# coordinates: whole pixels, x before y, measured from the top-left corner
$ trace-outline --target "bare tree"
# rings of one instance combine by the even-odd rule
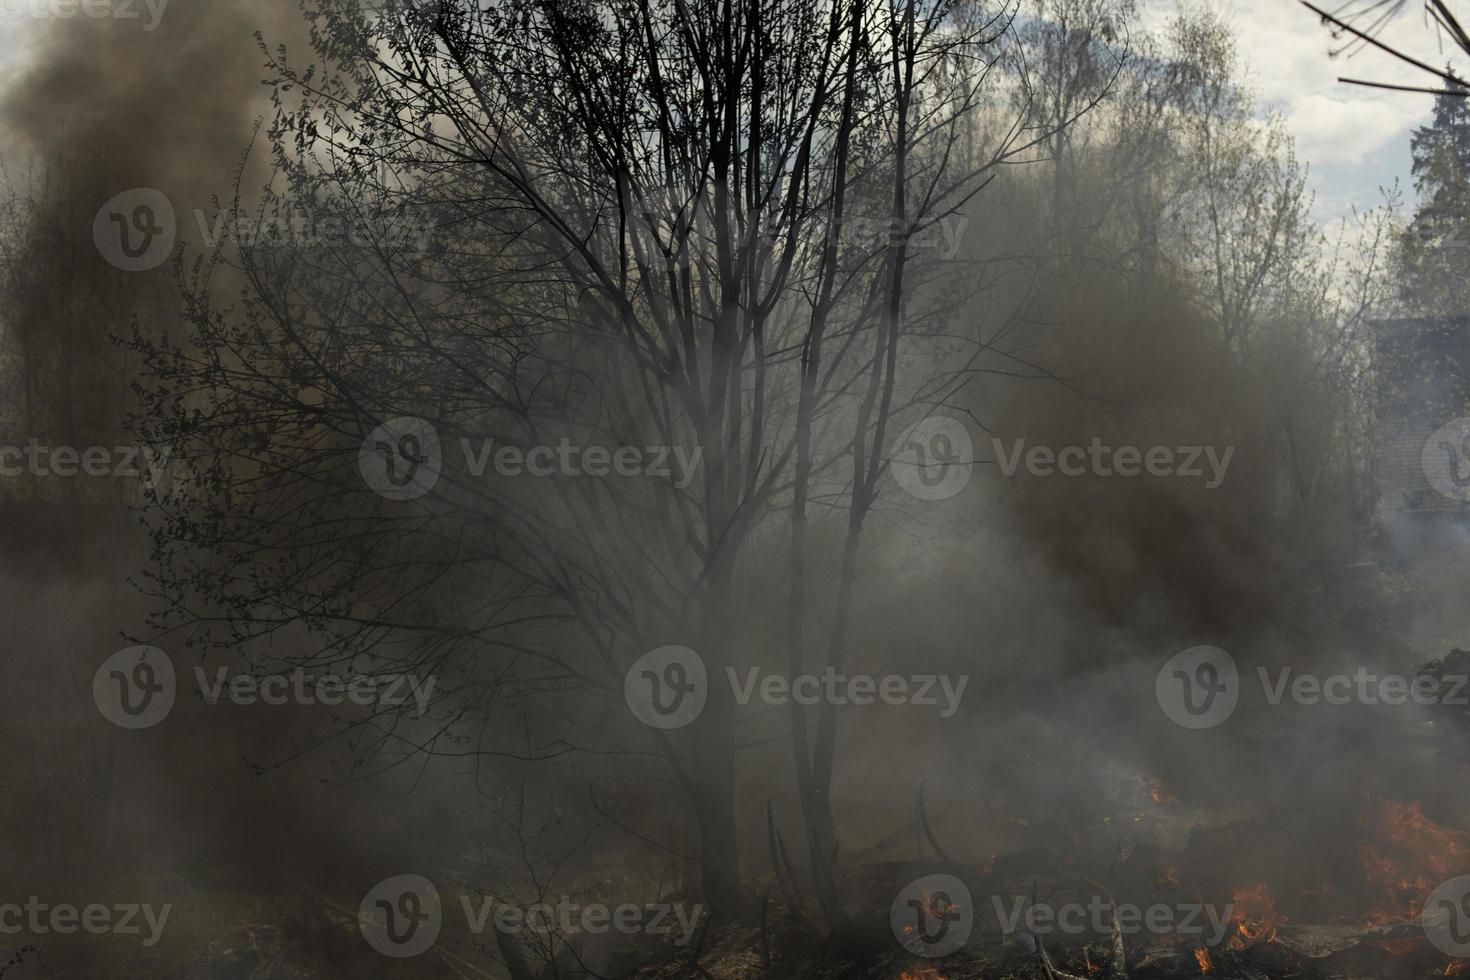
[[[523,9],[453,3],[365,12],[346,0],[311,8],[327,70],[297,69],[275,52],[277,191],[229,223],[288,229],[301,208],[314,225],[353,230],[350,241],[258,240],[238,250],[246,286],[236,307],[221,306],[212,283],[223,254],[192,269],[187,284],[192,335],[183,347],[139,343],[162,382],[150,392],[144,433],[172,446],[179,478],[155,502],[160,591],[175,601],[159,625],[210,642],[259,647],[302,626],[319,641],[315,652],[284,654],[292,662],[446,677],[431,721],[378,711],[345,723],[361,747],[417,756],[544,758],[574,752],[606,753],[685,793],[694,812],[702,891],[718,910],[741,905],[734,698],[724,675],[749,659],[755,556],[770,554],[775,526],[790,517],[789,663],[806,667],[807,520],[814,504],[846,523],[823,660],[840,667],[863,522],[877,494],[894,418],[932,411],[955,391],[965,372],[947,367],[902,377],[907,333],[921,346],[949,315],[937,283],[959,270],[914,254],[913,240],[969,203],[993,170],[1041,138],[1011,125],[980,154],[962,154],[1009,16],[957,19],[958,3],[773,0],[536,5]],[[488,437],[525,453],[552,446],[667,447],[699,468],[682,479],[498,479],[473,452]],[[668,642],[696,647],[712,677],[704,710],[680,731],[641,731],[620,708],[624,677],[641,653]],[[797,776],[823,903],[832,908],[834,712],[824,708],[815,721],[794,713]],[[433,490],[405,501],[374,498],[355,473],[360,452],[407,416],[447,450],[430,459],[390,430],[386,451],[442,471]],[[530,717],[520,750],[484,746],[484,734],[507,701]]]

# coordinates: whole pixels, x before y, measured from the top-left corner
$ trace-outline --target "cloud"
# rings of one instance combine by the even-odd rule
[[[1381,100],[1351,97],[1352,93],[1321,94],[1315,93],[1293,101],[1284,120],[1296,141],[1299,157],[1317,164],[1371,165],[1371,156],[1408,139],[1408,131],[1419,122],[1415,114]]]
[[[1238,40],[1238,50],[1262,111],[1278,113],[1296,143],[1299,160],[1311,166],[1310,185],[1317,198],[1316,217],[1321,221],[1347,214],[1352,204],[1369,208],[1380,202],[1379,188],[1398,181],[1409,187],[1407,144],[1411,130],[1429,120],[1432,95],[1391,92],[1342,83],[1340,76],[1397,84],[1433,85],[1434,78],[1366,45],[1334,57],[1332,52],[1343,47],[1313,13],[1295,0],[1207,0],[1206,6],[1224,20]],[[1425,24],[1412,3],[1378,33],[1379,38],[1432,64],[1443,64],[1447,57],[1430,26]],[[1148,9],[1147,23],[1158,28],[1180,8],[1179,0],[1162,0]],[[1323,9],[1340,9],[1340,0],[1330,0]]]

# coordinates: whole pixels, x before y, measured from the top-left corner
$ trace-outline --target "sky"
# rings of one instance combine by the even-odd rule
[[[1392,92],[1338,82],[1338,76],[1433,87],[1434,78],[1369,47],[1333,58],[1328,52],[1343,45],[1334,41],[1317,16],[1294,0],[1215,0],[1210,4],[1233,30],[1263,112],[1278,112],[1295,141],[1298,160],[1310,165],[1310,185],[1316,196],[1314,214],[1321,223],[1347,215],[1353,206],[1369,209],[1382,201],[1380,190],[1398,180],[1408,202],[1412,202],[1409,148],[1411,130],[1429,121],[1433,95]],[[1409,0],[1401,13],[1378,34],[1381,39],[1432,65],[1455,64],[1462,75],[1468,74],[1465,57],[1453,58],[1421,15],[1418,0]],[[1162,20],[1178,4],[1165,0],[1148,9],[1149,19]],[[1321,9],[1338,11],[1344,0],[1314,0]]]
[[[1184,0],[1204,4],[1219,13],[1234,31],[1262,112],[1278,112],[1296,141],[1298,159],[1310,166],[1310,184],[1315,196],[1314,216],[1324,224],[1349,213],[1352,207],[1370,208],[1381,202],[1380,188],[1400,182],[1407,201],[1412,201],[1408,146],[1411,129],[1427,121],[1433,96],[1376,90],[1337,82],[1339,75],[1403,84],[1425,84],[1432,79],[1380,52],[1365,48],[1348,57],[1329,57],[1335,44],[1316,16],[1295,0]],[[42,26],[65,29],[66,23],[43,25],[33,16],[17,16],[14,11],[42,7],[49,0],[0,0],[0,8],[11,12],[0,20],[0,96],[34,52]],[[1444,64],[1449,56],[1421,15],[1418,0],[1408,0],[1403,11],[1380,36],[1432,64]],[[1178,6],[1180,0],[1143,0],[1145,26],[1159,26]],[[1318,0],[1325,9],[1340,10],[1344,0]],[[1470,72],[1463,56],[1455,61],[1464,75]],[[296,0],[258,0],[262,3],[294,4]],[[1365,4],[1375,0],[1346,0],[1350,4]],[[159,29],[167,29],[166,17],[160,20]]]

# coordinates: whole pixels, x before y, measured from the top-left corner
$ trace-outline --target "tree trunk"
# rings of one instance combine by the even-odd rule
[[[696,814],[700,835],[700,857],[703,897],[717,915],[737,917],[743,912],[744,893],[740,877],[739,844],[736,826],[734,711],[733,694],[723,672],[726,665],[734,664],[731,577],[728,558],[717,558],[709,583],[704,654],[708,668],[708,698],[704,709],[692,727],[692,759]]]

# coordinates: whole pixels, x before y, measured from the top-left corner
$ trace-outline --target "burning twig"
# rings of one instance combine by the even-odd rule
[[[1286,917],[1277,912],[1274,902],[1274,893],[1267,883],[1262,882],[1248,888],[1237,888],[1231,898],[1236,910],[1230,921],[1234,929],[1228,945],[1237,950],[1245,950],[1271,942],[1276,937],[1278,925],[1286,921]]]
[[[1110,955],[1106,980],[1129,980],[1126,962],[1126,953],[1120,924],[1116,912],[1116,903],[1110,898],[1111,920]],[[1033,933],[1040,968],[1046,980],[1096,980],[1096,978],[1084,978],[1059,969],[1055,966],[1046,950],[1041,935]],[[1033,881],[1032,906],[1037,905],[1037,886]]]
[[[1056,967],[1046,950],[1040,934],[1033,933],[1039,964],[1045,980],[1090,980],[1077,975],[1064,971]],[[1114,913],[1113,921],[1115,949],[1113,962],[1110,967],[1109,980],[1127,980],[1126,967],[1120,966],[1122,946],[1121,932]],[[1032,906],[1037,905],[1037,886],[1033,881]]]
[[[1084,980],[1086,979],[1060,970],[1055,967],[1045,949],[1044,944],[1039,934],[1033,934],[1039,961],[1044,977],[1048,980]]]

